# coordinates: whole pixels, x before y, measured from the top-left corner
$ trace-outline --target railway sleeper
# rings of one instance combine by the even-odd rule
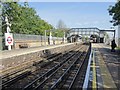
[[[68,56],[72,56],[73,55],[73,51],[70,51],[72,52],[68,54]],[[66,61],[68,60],[66,60],[57,66],[63,65],[61,64],[64,63]],[[71,57],[66,58],[69,59]],[[51,73],[52,73],[52,72],[51,71]],[[39,78],[39,80],[40,80],[40,79]],[[39,83],[39,82],[38,81],[38,83]],[[34,84],[33,85],[34,87]]]
[[[76,59],[70,66],[66,71],[63,75],[62,73],[62,75],[57,81],[51,88],[52,89],[58,85],[65,77],[69,72],[70,70],[78,59],[78,56]],[[77,53],[77,55],[78,55],[78,54]],[[62,80],[61,81],[61,79],[62,79]]]
[[[44,81],[45,83],[47,79],[45,80],[38,86],[35,88],[37,89],[44,84]],[[53,74],[54,76],[55,71],[51,76],[47,77],[50,78]],[[57,70],[56,69],[56,71],[57,71]]]
[[[9,87],[9,85],[10,85],[20,79],[26,77],[26,76],[31,74],[31,71],[27,71],[23,73],[8,81],[2,84],[2,88]]]
[[[55,60],[59,59],[65,55],[69,53],[68,52],[64,54],[59,53],[61,54],[61,55],[54,58],[46,62],[44,62],[39,66],[42,68],[43,68],[48,65],[54,61],[57,61]],[[59,62],[58,61],[58,63],[59,63]]]
[[[69,90],[73,89],[73,88],[77,88],[79,89],[82,88],[84,80],[85,77],[82,78],[82,77],[78,74],[85,75],[84,71],[83,74],[81,74],[82,71],[81,70],[83,70],[84,67],[86,67],[85,63],[87,62],[88,63],[87,59],[88,59],[88,55],[89,55],[89,49],[87,50],[87,53],[84,53],[84,55],[85,57],[83,59],[84,61],[83,61],[83,64],[81,65],[81,68],[79,68],[78,72],[77,72],[76,76],[74,78],[70,86],[69,86]],[[90,47],[89,47],[90,48]],[[81,71],[81,72],[80,71]],[[79,77],[79,78],[78,77]],[[83,79],[83,80],[82,80]]]
[[[56,54],[52,54],[47,57],[47,60],[51,59],[57,56],[57,57],[63,53],[54,53]]]
[[[52,89],[56,87],[59,87],[57,86],[58,84],[57,83],[53,85],[52,88]],[[72,74],[71,79],[74,75],[75,77],[75,73],[72,72]],[[59,81],[58,83],[60,83]],[[64,77],[64,79],[65,79],[65,78]]]
[[[63,63],[72,56],[72,55],[68,57],[67,56],[66,60],[65,60],[51,69],[43,75],[37,79],[35,80],[31,83],[24,87],[24,90],[28,89],[32,89],[34,85],[33,83],[40,79],[41,78],[46,78],[44,77],[48,78],[46,77],[51,74],[55,69],[61,65],[63,64],[61,63]],[[33,84],[33,85],[32,86],[32,84]]]

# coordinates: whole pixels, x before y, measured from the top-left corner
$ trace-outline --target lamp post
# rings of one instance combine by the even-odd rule
[[[47,32],[49,32],[48,44],[50,44],[51,46],[52,42],[52,30],[45,30],[45,47],[47,44],[46,45],[47,34],[46,36]]]
[[[50,46],[52,43],[52,33],[50,29],[49,41],[50,41]]]
[[[58,32],[55,32],[56,37],[55,35],[56,39],[54,42],[56,41],[56,44],[58,44],[58,34],[57,36]]]

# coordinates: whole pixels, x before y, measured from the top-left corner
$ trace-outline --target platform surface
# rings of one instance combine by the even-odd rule
[[[89,84],[89,88],[93,88],[108,89],[108,88],[110,89],[119,90],[120,86],[120,76],[119,78],[120,74],[119,72],[120,66],[119,68],[120,64],[120,55],[115,52],[111,52],[110,46],[105,45],[100,43],[98,45],[97,43],[95,44],[96,43],[92,44],[92,56],[91,67],[90,71]]]
[[[8,58],[21,55],[31,53],[36,52],[47,49],[55,48],[68,45],[71,45],[73,43],[67,43],[67,44],[53,45],[45,46],[35,47],[31,48],[19,49],[8,51],[9,50],[3,51],[0,52],[1,53],[0,57],[0,61],[5,58]]]

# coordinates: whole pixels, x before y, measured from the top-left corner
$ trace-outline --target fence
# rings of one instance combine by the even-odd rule
[[[45,36],[47,37],[40,35],[34,35],[20,34],[13,34],[14,42],[14,46],[13,44],[12,48],[17,49],[21,48],[20,47],[20,46],[31,47],[42,46],[51,44],[49,43],[50,39],[49,41],[49,36]],[[63,38],[57,37],[52,37],[52,41],[51,39],[52,44],[59,44],[63,43]],[[4,37],[1,36],[0,38],[0,42],[2,42],[2,44],[0,44],[0,50],[5,49],[7,49],[7,47],[5,47],[5,43],[2,41],[4,41]],[[64,40],[67,42],[67,39]]]
[[[14,48],[17,49],[21,47],[19,46],[31,47],[42,46],[52,44],[59,44],[63,43],[63,38],[57,37],[52,37],[52,38],[50,41],[49,36],[45,36],[47,37],[40,35],[33,35],[19,34],[15,34],[13,35],[14,39]]]
[[[16,40],[33,40],[40,41],[45,40],[45,37],[40,35],[32,35],[20,34],[14,34],[13,36],[15,41]],[[47,36],[46,38],[48,38]]]
[[[34,35],[20,34],[13,34],[14,40],[27,40],[40,41],[48,41],[49,36],[45,36],[47,37],[40,35]],[[62,40],[64,38],[56,37],[52,37],[53,40]]]

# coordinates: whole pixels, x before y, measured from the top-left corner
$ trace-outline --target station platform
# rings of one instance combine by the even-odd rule
[[[0,52],[1,53],[0,58],[0,60],[7,58],[8,58],[21,55],[26,54],[27,54],[40,51],[42,50],[55,48],[64,46],[68,45],[72,45],[74,43],[66,43],[66,44],[52,45],[45,46],[35,47],[30,48],[18,49],[7,51],[9,50],[3,51]]]
[[[91,57],[90,70],[89,75],[88,88],[95,89],[93,90],[97,89],[104,90],[102,89],[106,89],[110,90],[108,89],[119,90],[120,88],[120,76],[119,78],[120,74],[119,72],[120,66],[119,68],[120,62],[120,55],[115,52],[111,52],[110,46],[105,45],[100,43],[99,44],[95,43],[93,43],[92,46]]]

